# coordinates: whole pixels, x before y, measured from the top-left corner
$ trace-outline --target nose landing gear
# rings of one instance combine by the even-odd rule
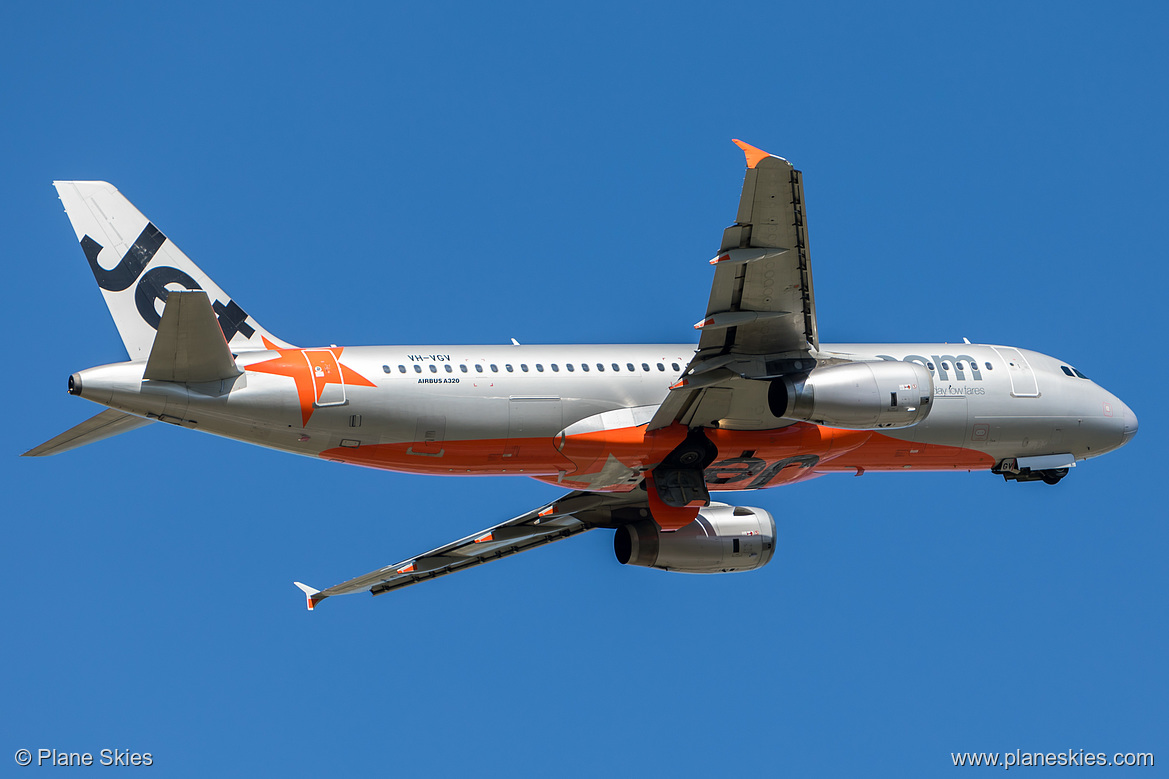
[[[1055,468],[1036,470],[1024,467],[1020,468],[1015,459],[1006,459],[993,468],[992,472],[1002,475],[1006,481],[1030,482],[1041,481],[1050,485],[1055,485],[1068,474],[1070,468]]]

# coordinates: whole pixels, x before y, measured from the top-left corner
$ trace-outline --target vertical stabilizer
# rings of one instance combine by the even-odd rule
[[[169,292],[175,290],[205,290],[227,343],[234,352],[266,349],[262,337],[280,346],[289,346],[268,332],[234,301],[113,186],[104,181],[53,182],[55,186],[131,360],[145,360],[149,355]]]

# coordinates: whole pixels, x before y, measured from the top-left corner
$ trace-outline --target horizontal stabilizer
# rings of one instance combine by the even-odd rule
[[[141,418],[112,409],[108,409],[46,442],[26,452],[22,456],[32,457],[54,455],[125,432],[150,424],[153,420]]]
[[[174,291],[169,293],[144,373],[144,379],[178,382],[206,382],[232,378],[240,374],[215,313],[205,291]]]

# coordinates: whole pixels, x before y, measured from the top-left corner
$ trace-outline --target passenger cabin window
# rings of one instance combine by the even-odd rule
[[[676,363],[671,363],[671,367],[675,372],[681,370],[679,364],[675,362]]]
[[[405,365],[399,365],[398,368],[400,373],[404,374],[407,372],[406,367]]]
[[[469,369],[467,365],[465,364],[460,364],[460,369],[462,373],[467,373]]]
[[[662,372],[664,372],[665,368],[663,364],[659,362],[659,363],[656,364],[657,369]]]
[[[955,363],[955,367],[957,371],[963,371],[965,370],[964,366],[964,362],[959,361]]]
[[[985,366],[986,370],[991,371],[989,370],[993,370],[993,367],[991,363],[987,362],[986,361]]]
[[[648,363],[642,363],[641,366],[642,370],[649,373],[650,369]]]
[[[583,372],[587,372],[591,369],[589,369],[589,365],[586,363],[582,363],[581,367]]]
[[[554,363],[550,366],[553,372],[559,372],[559,365]]]
[[[597,363],[596,365],[597,369],[599,372],[603,372],[605,369],[604,365],[601,363]]]
[[[387,365],[382,366],[384,373],[388,373],[387,374],[391,372],[391,368]]]
[[[619,372],[620,368],[618,363],[612,363],[611,367],[614,372]]]
[[[514,372],[513,366],[510,364],[505,364],[505,368],[508,373]]]
[[[435,373],[437,373],[437,367],[435,364],[431,363],[429,366],[430,372]]]
[[[575,369],[573,364],[570,363],[565,365],[568,372],[574,372]]]
[[[521,364],[520,367],[522,372],[528,372],[529,370],[528,365],[526,364]]]
[[[535,367],[536,367],[537,372],[543,372],[545,367],[541,364],[537,363]]]
[[[635,369],[634,364],[630,363],[627,363],[627,370],[631,372],[635,371]]]
[[[416,373],[421,373],[422,369],[421,365],[417,364],[414,364],[414,369]]]
[[[928,368],[931,372],[935,370],[935,365],[931,361],[927,361],[927,366]]]
[[[448,364],[444,364],[444,370],[448,373],[452,373],[453,371],[453,367],[451,364],[447,363]]]
[[[490,370],[497,373],[499,369],[497,365],[495,364],[490,364]]]
[[[476,364],[475,367],[476,372],[481,373],[484,371],[483,366],[480,364]]]
[[[943,370],[949,370],[949,366],[948,362],[944,361],[940,363]]]

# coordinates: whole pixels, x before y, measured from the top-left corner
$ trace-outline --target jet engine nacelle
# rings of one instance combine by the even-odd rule
[[[909,427],[925,419],[932,408],[933,383],[931,372],[918,363],[898,361],[860,362],[815,368],[809,373],[793,377],[785,376],[773,381],[768,392],[769,410],[777,417],[800,420],[835,428],[866,430]]]
[[[770,513],[759,508],[741,507],[713,503],[707,507],[701,508],[695,521],[675,532],[663,532],[653,520],[643,520],[619,527],[614,537],[614,550],[619,563],[690,573],[718,573],[755,570],[769,562],[774,552],[776,525]]]

